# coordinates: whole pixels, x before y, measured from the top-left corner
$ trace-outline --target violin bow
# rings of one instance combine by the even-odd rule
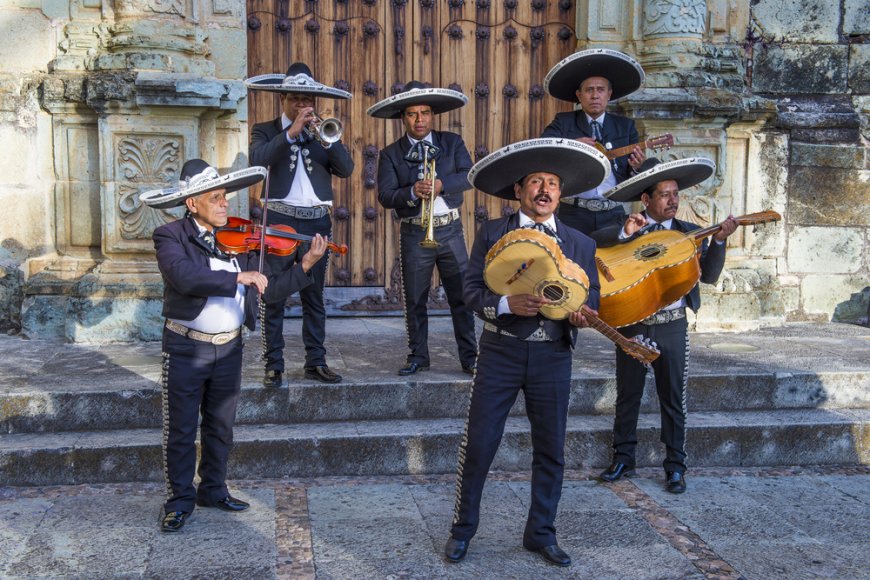
[[[267,172],[264,184],[263,206],[261,216],[260,254],[259,259],[259,265],[258,272],[262,274],[264,269],[264,259],[267,252],[265,239],[266,231],[268,204],[270,172],[270,166],[266,166]]]

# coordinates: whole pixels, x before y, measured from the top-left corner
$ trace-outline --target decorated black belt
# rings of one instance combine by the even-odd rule
[[[662,310],[640,321],[640,323],[649,326],[663,324],[686,318],[686,307],[680,307],[668,310]]]
[[[181,324],[171,320],[166,320],[165,327],[172,332],[191,339],[216,345],[222,345],[227,343],[239,336],[241,331],[241,327],[235,329],[231,331],[216,333],[207,333],[191,329]]]
[[[521,338],[514,334],[500,328],[492,323],[484,322],[483,328],[486,331],[492,332],[500,335],[531,342],[552,342],[553,340],[544,329],[545,328],[540,327],[534,332],[526,338]]]
[[[586,209],[593,212],[608,211],[621,206],[621,203],[604,199],[590,199],[575,197],[561,199],[561,203]]]
[[[322,205],[310,207],[305,207],[289,205],[280,201],[268,201],[268,210],[299,219],[318,219],[329,214],[330,206]]]
[[[451,209],[448,213],[434,216],[433,227],[442,227],[460,219],[459,210],[457,209]],[[414,225],[422,225],[422,219],[419,217],[411,217],[409,218],[403,218],[402,221]]]

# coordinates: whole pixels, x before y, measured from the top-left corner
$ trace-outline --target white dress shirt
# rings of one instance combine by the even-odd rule
[[[300,207],[311,207],[323,205],[332,205],[332,201],[325,201],[320,199],[316,194],[305,167],[303,152],[306,148],[305,144],[302,144],[300,139],[292,139],[287,135],[287,142],[299,144],[299,152],[297,150],[296,169],[292,183],[288,192],[284,197],[277,200],[289,205]],[[293,121],[288,118],[286,114],[282,113],[282,127],[285,132],[285,137],[287,128],[291,126]]]
[[[443,198],[439,195],[435,200],[433,211],[434,215],[438,216],[448,214],[450,210]],[[409,136],[411,135],[406,135],[412,147],[421,141],[435,145],[432,141],[432,133],[430,132],[421,140],[416,140]],[[412,185],[411,190],[412,197],[419,198],[414,193]],[[437,163],[436,165],[436,178],[437,176]]]

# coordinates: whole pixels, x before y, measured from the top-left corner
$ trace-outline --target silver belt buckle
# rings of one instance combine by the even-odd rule
[[[218,346],[223,345],[229,342],[234,338],[235,332],[225,332],[223,333],[216,334],[211,337],[211,343]]]
[[[586,208],[591,211],[596,212],[601,211],[605,209],[605,204],[604,200],[591,199],[586,202]]]

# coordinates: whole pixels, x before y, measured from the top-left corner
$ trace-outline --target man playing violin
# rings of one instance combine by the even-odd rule
[[[274,120],[257,124],[253,127],[249,152],[249,163],[269,167],[269,183],[267,215],[267,223],[289,225],[301,234],[330,236],[332,228],[331,211],[333,199],[332,177],[348,178],[355,167],[348,149],[340,142],[322,143],[317,139],[315,96],[337,99],[350,99],[351,93],[316,82],[308,66],[301,62],[292,64],[285,75],[263,75],[246,80],[246,86],[252,89],[279,93],[283,114]],[[305,349],[304,378],[329,383],[341,382],[342,377],[327,366],[325,343],[326,313],[323,294],[329,260],[321,260],[313,270],[314,283],[300,292],[302,307],[302,338]],[[284,303],[267,301],[265,307],[264,335],[265,387],[281,387],[285,365],[283,354],[284,344],[283,331]],[[271,255],[267,257],[273,269],[288,269],[298,259]]]
[[[464,142],[457,133],[432,130],[435,116],[464,106],[468,99],[461,93],[450,89],[428,88],[418,81],[410,81],[400,93],[376,103],[367,111],[370,116],[388,119],[401,119],[406,133],[380,152],[378,162],[378,199],[383,207],[393,210],[400,219],[400,260],[406,324],[409,350],[404,367],[398,371],[398,375],[406,376],[430,369],[427,308],[433,272],[437,267],[451,313],[460,364],[463,372],[473,375],[477,353],[473,315],[463,300],[462,287],[468,256],[460,214],[464,192],[470,188],[467,177],[472,161]],[[423,219],[428,219],[430,212],[433,218],[432,229],[424,228]],[[427,202],[431,210],[424,217],[421,210]],[[436,175],[427,175],[432,166]]]
[[[166,321],[163,333],[163,455],[167,494],[160,523],[162,532],[180,531],[196,505],[235,512],[247,509],[248,503],[231,496],[225,482],[228,455],[233,442],[233,425],[240,388],[243,344],[241,331],[244,325],[253,331],[256,321],[257,299],[281,300],[313,283],[312,271],[326,251],[326,240],[317,234],[297,265],[287,270],[258,272],[259,258],[255,252],[228,255],[216,244],[214,231],[227,223],[227,197],[264,179],[265,168],[256,167],[221,176],[204,161],[194,158],[183,165],[179,187],[150,191],[139,196],[144,203],[159,209],[186,206],[186,216],[159,227],[153,233],[157,262],[165,283],[163,311]],[[201,460],[197,471],[195,438],[200,417]],[[200,484],[194,487],[194,472],[199,474]]]
[[[542,133],[542,137],[574,138],[589,145],[599,144],[608,149],[616,149],[640,142],[633,119],[605,112],[609,102],[635,92],[643,83],[644,73],[639,64],[627,55],[617,51],[606,49],[589,49],[572,54],[555,65],[545,78],[545,90],[555,98],[581,105],[577,111],[558,113]],[[606,199],[602,195],[635,172],[645,158],[644,152],[636,146],[629,155],[619,157],[612,161],[611,173],[599,186],[584,192],[567,191],[559,207],[559,218],[568,225],[588,235],[595,230],[611,225],[625,214],[622,204]]]
[[[686,389],[688,377],[689,340],[686,307],[696,312],[700,306],[700,287],[696,285],[688,294],[640,322],[618,329],[625,336],[647,338],[656,343],[662,355],[650,365],[654,373],[661,414],[661,439],[666,449],[664,466],[667,492],[682,493],[686,491]],[[663,229],[690,232],[700,226],[675,218],[679,208],[680,192],[708,178],[715,168],[714,162],[702,158],[682,160],[661,164],[654,158],[648,158],[641,167],[641,172],[615,189],[611,197],[626,202],[640,200],[646,211],[621,218],[617,223],[593,233],[592,237],[603,247],[631,241],[648,232]],[[637,424],[647,371],[647,367],[616,349],[617,398],[613,434],[613,463],[599,475],[602,481],[611,482],[634,475],[637,440]],[[729,215],[710,244],[703,240],[700,262],[702,283],[715,284],[723,268],[725,259],[725,240],[736,230],[737,222]]]

